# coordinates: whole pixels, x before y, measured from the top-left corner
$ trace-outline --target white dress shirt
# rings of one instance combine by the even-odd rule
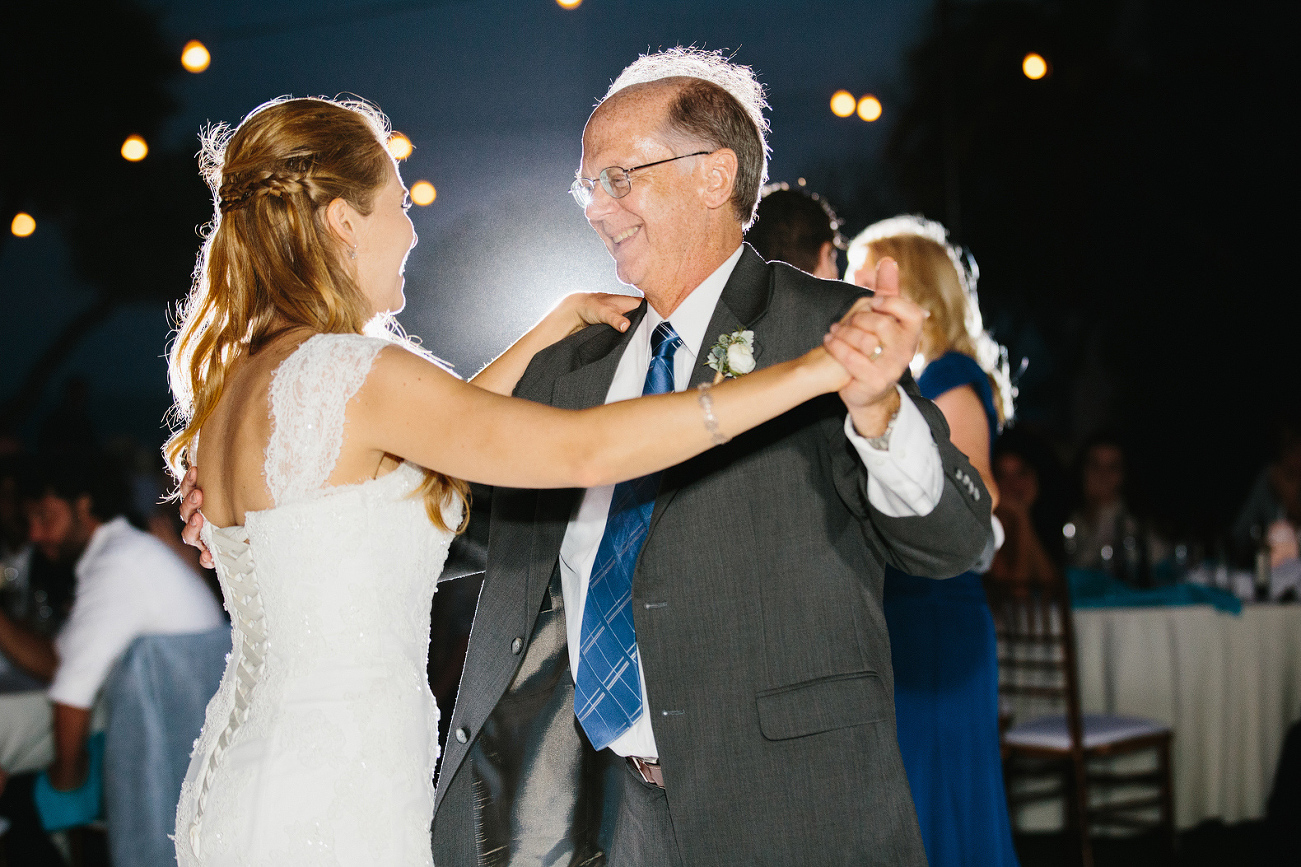
[[[114,663],[136,637],[146,634],[173,634],[203,632],[225,624],[217,599],[198,575],[160,540],[131,526],[124,518],[115,518],[96,529],[76,566],[76,592],[71,614],[55,638],[60,663],[47,695],[50,701],[78,708],[90,708]]]
[[[938,451],[925,421],[910,399],[901,391],[901,407],[887,449],[877,450],[855,432],[847,415],[846,432],[869,472],[868,495],[873,507],[892,517],[928,514],[939,501],[943,487],[943,471]],[[604,532],[614,489],[614,485],[587,489],[567,528],[559,558],[572,675],[578,670],[582,618],[591,570]],[[675,391],[682,391],[689,385],[713,311],[744,249],[739,247],[720,267],[682,301],[669,320],[682,342],[674,356]],[[664,318],[649,306],[645,316],[632,335],[617,368],[604,403],[641,397],[651,358],[650,336]],[[631,727],[609,745],[616,754],[658,758],[650,714],[643,712],[650,707],[644,671],[637,656],[642,691],[643,713]]]

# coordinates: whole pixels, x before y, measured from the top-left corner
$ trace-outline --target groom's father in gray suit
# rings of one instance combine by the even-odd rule
[[[989,539],[989,500],[977,474],[949,441],[944,420],[906,375],[923,316],[909,301],[884,293],[839,328],[832,348],[856,379],[839,395],[818,399],[662,475],[595,490],[494,491],[486,576],[438,785],[432,844],[439,866],[518,865],[925,864],[925,858],[895,736],[889,644],[881,606],[883,568],[887,562],[911,574],[947,577],[971,567]],[[712,347],[752,336],[723,366],[733,374],[796,356],[816,344],[862,291],[763,260],[741,241],[767,170],[762,90],[749,71],[716,55],[678,49],[639,60],[623,73],[588,121],[574,195],[615,261],[618,277],[647,296],[626,332],[593,326],[538,354],[517,387],[516,395],[564,407],[583,407],[707,382]]]

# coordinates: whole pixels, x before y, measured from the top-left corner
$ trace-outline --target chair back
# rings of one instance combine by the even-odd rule
[[[1076,650],[1069,591],[1060,573],[1055,570],[1047,578],[1001,579],[985,576],[985,588],[995,626],[998,649],[999,685],[1000,698],[1015,710],[1018,721],[1054,713],[1065,713],[1074,753],[1082,754],[1084,744],[1076,659]]]
[[[231,629],[224,627],[203,633],[141,636],[132,643],[111,675],[107,688],[108,713],[104,768],[104,799],[111,860],[114,867],[175,867],[175,849],[169,836],[174,831],[176,807],[193,747],[203,727],[207,703],[217,691],[231,647]]]

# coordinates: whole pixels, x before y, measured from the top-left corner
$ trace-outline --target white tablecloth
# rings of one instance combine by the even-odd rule
[[[1263,817],[1286,730],[1301,717],[1301,605],[1247,605],[1239,615],[1222,613],[1209,606],[1080,609],[1074,612],[1083,710],[1144,717],[1162,722],[1173,728],[1176,823],[1185,829],[1209,818],[1235,822]],[[1060,826],[1060,806],[1023,812],[1017,825],[1025,831]]]

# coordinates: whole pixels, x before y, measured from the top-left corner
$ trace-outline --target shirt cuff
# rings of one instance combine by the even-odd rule
[[[852,417],[846,414],[845,433],[868,472],[867,492],[869,501],[876,510],[889,517],[918,517],[928,515],[938,504],[943,492],[943,468],[938,449],[928,424],[909,396],[900,386],[896,386],[901,400],[899,412],[886,449],[875,449],[854,429]]]

